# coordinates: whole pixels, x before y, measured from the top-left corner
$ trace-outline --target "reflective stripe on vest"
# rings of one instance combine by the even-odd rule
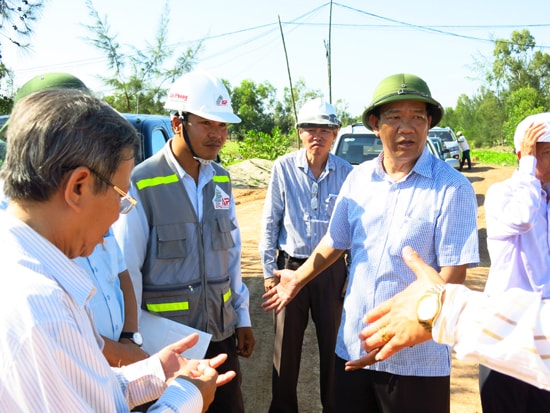
[[[146,304],[147,309],[151,312],[163,312],[182,311],[189,310],[189,304],[188,300],[183,302],[161,303],[155,304]]]
[[[165,312],[180,311],[184,311],[189,310],[189,302],[186,301],[182,302],[163,303],[153,304],[147,304],[146,306],[148,311],[153,312]],[[228,301],[232,297],[232,292],[230,288],[223,296],[224,303]]]
[[[147,178],[136,182],[137,189],[140,190],[144,188],[167,184],[178,182],[179,178],[175,173],[171,175]]]
[[[213,181],[216,182],[221,182],[219,183],[226,182],[230,182],[229,176],[225,175],[216,175],[213,177]]]

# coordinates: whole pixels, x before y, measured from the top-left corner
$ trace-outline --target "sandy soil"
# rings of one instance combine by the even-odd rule
[[[272,344],[273,337],[272,314],[264,312],[260,306],[263,289],[263,282],[257,249],[261,228],[261,217],[268,176],[265,172],[270,167],[266,161],[247,161],[238,168],[230,168],[235,187],[234,191],[243,244],[242,265],[244,280],[250,290],[250,311],[256,339],[256,346],[253,356],[249,359],[242,359],[243,379],[242,385],[247,412],[254,413],[266,412],[271,398]],[[469,270],[466,284],[473,289],[483,289],[488,271],[489,261],[486,245],[485,211],[483,207],[485,191],[493,183],[507,178],[513,173],[513,167],[495,167],[476,164],[471,171],[463,171],[474,187],[477,197],[481,263],[479,267]],[[301,413],[315,413],[322,411],[318,394],[318,361],[314,328],[310,322],[304,344],[300,377],[298,386],[300,409]],[[451,381],[451,413],[470,413],[481,412],[478,389],[477,374],[478,364],[454,360]]]

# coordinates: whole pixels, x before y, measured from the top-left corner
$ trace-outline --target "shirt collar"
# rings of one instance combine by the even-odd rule
[[[180,179],[182,179],[187,175],[189,175],[183,168],[177,160],[174,155],[171,149],[171,142],[173,138],[171,138],[165,145],[164,149],[165,155],[175,171],[176,171]],[[215,174],[214,168],[210,164],[206,165],[199,162],[199,176],[207,174],[208,179],[211,179]]]
[[[297,167],[303,169],[306,174],[309,170],[309,167],[306,155],[306,151],[305,148],[301,148],[296,158],[296,163]],[[329,152],[327,162],[323,171],[322,175],[325,175],[326,173],[335,169],[335,162],[332,154]]]
[[[423,176],[427,178],[432,178],[433,174],[433,170],[432,166],[435,158],[430,152],[426,146],[421,155],[418,159],[413,167],[405,179],[407,179],[413,173]],[[384,151],[376,159],[376,164],[375,171],[379,176],[383,177],[387,175],[383,167],[383,163]]]

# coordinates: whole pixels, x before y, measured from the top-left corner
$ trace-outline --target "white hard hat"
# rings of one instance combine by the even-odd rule
[[[307,125],[325,125],[334,128],[334,127],[339,128],[341,123],[337,116],[335,109],[331,104],[326,102],[321,98],[315,98],[305,103],[300,110],[298,116],[298,120],[296,124],[297,128]]]
[[[169,91],[164,107],[169,110],[184,113],[191,113],[209,120],[228,123],[240,123],[241,119],[233,113],[229,94],[226,88],[220,79],[205,71],[200,70],[187,73],[182,76],[174,82]]]
[[[514,136],[514,145],[516,153],[520,151],[522,142],[524,138],[524,134],[531,124],[535,124],[534,125],[543,123],[546,124],[546,133],[537,140],[537,142],[550,142],[550,113],[547,112],[537,114],[528,116],[518,124]]]

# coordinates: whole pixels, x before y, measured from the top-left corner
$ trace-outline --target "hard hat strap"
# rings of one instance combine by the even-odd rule
[[[190,151],[194,159],[196,160],[200,163],[204,165],[207,165],[209,164],[213,161],[201,158],[194,151],[190,141],[188,133],[186,129],[185,124],[187,120],[187,113],[179,113],[178,116],[180,120],[183,130],[183,134],[184,140]]]

